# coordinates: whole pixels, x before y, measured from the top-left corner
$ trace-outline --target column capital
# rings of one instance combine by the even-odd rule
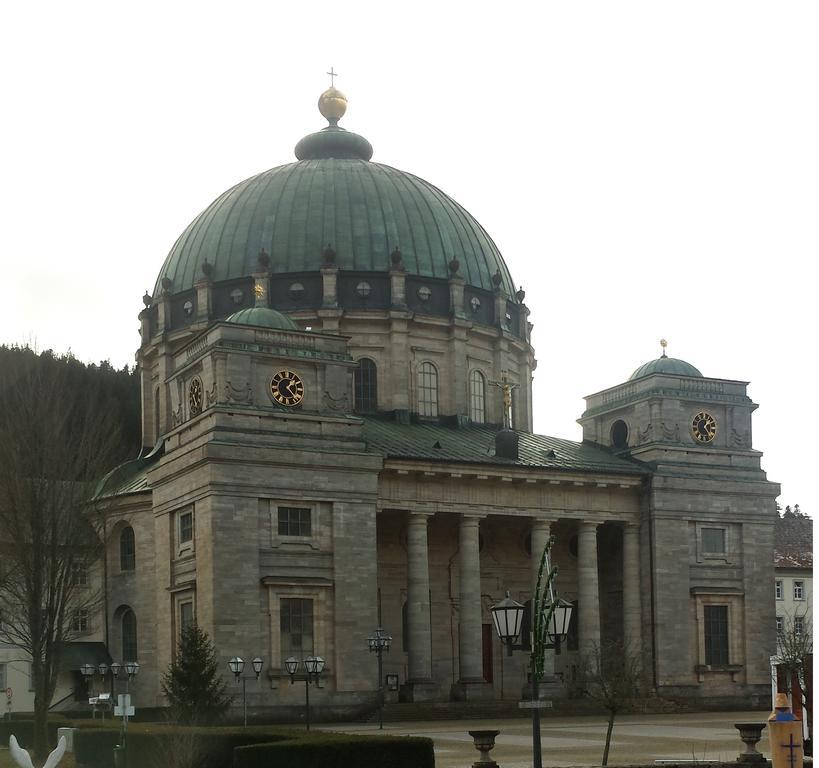
[[[604,521],[583,519],[583,520],[578,521],[578,525],[581,530],[583,529],[587,530],[592,529],[596,530],[602,523]]]
[[[476,523],[480,523],[480,521],[488,517],[488,513],[479,513],[468,512],[464,513],[460,513],[459,518],[461,523],[465,523],[467,521]]]
[[[408,521],[417,523],[422,522],[426,523],[435,513],[426,511],[407,510],[408,516]]]

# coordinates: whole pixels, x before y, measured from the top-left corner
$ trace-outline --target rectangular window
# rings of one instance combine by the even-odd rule
[[[179,521],[179,540],[180,544],[190,543],[193,539],[193,512],[185,512],[180,514]]]
[[[793,600],[804,600],[804,582],[800,580],[799,581],[795,580],[793,583]]]
[[[781,616],[776,616],[776,631],[778,635],[782,634],[784,630],[784,618]]]
[[[71,631],[77,633],[84,633],[88,631],[88,613],[86,609],[80,609],[73,612],[71,623]]]
[[[293,598],[282,598],[280,602],[280,626],[282,663],[291,656],[300,661],[309,656],[313,653],[313,601],[309,599]]]
[[[793,623],[794,637],[801,638],[804,632],[804,617],[795,617]]]
[[[705,664],[713,666],[727,665],[729,661],[728,616],[728,606],[710,606],[706,605],[704,611]]]
[[[181,632],[191,626],[194,622],[193,601],[188,601],[186,602],[180,603],[179,610],[180,611],[179,618],[179,628]]]
[[[311,536],[311,508],[285,507],[278,507],[278,532],[280,536],[303,536],[307,537]]]
[[[0,663],[0,690],[5,690],[6,686],[6,667],[5,663]]]
[[[88,584],[88,570],[84,563],[74,563],[72,566],[72,581],[74,585],[85,586]]]
[[[775,596],[776,600],[782,600],[784,597],[783,583],[782,580],[775,580]]]
[[[702,550],[703,554],[714,555],[720,555],[725,554],[725,530],[721,528],[701,528],[702,546]]]

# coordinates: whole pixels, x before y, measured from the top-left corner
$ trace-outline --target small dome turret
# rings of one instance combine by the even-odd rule
[[[299,330],[293,321],[285,315],[273,309],[265,307],[254,307],[240,310],[227,317],[224,322],[234,324],[255,326],[279,330]]]
[[[703,374],[693,365],[681,359],[671,358],[667,356],[665,350],[667,346],[667,341],[663,338],[660,342],[663,351],[661,357],[643,364],[634,371],[629,378],[630,381],[654,374],[666,374],[702,378]]]

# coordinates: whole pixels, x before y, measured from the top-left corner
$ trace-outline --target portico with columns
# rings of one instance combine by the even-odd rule
[[[442,700],[517,699],[529,688],[528,635],[519,640],[522,652],[509,657],[494,635],[488,609],[508,592],[527,607],[534,594],[541,554],[551,535],[555,537],[551,560],[559,569],[555,593],[579,606],[568,645],[548,653],[542,697],[555,698],[566,696],[566,685],[581,654],[592,652],[603,640],[634,643],[636,652],[643,652],[639,560],[634,551],[640,528],[640,473],[617,478],[603,474],[582,479],[531,467],[487,476],[487,468],[442,465],[422,467],[395,461],[380,475],[377,525],[379,609],[382,623],[397,638],[385,670],[400,675],[402,701]],[[618,605],[619,616],[612,620],[611,610],[601,619],[601,569],[597,562],[605,557],[606,589],[615,589],[616,597],[607,594],[608,602]]]

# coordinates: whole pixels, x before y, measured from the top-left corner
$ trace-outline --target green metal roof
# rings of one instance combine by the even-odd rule
[[[150,455],[125,462],[111,471],[101,479],[93,496],[98,499],[115,496],[144,492],[150,489],[147,479],[147,472],[161,455],[161,451],[154,451]]]
[[[408,275],[448,279],[450,260],[457,259],[466,284],[492,291],[492,276],[499,270],[505,292],[514,297],[514,284],[499,250],[485,230],[463,207],[431,184],[411,174],[360,158],[312,158],[268,170],[240,183],[217,198],[184,231],[171,250],[158,276],[154,296],[159,296],[163,276],[171,279],[173,294],[193,288],[205,258],[212,266],[211,279],[218,281],[246,277],[258,270],[258,255],[263,248],[270,256],[271,271],[275,274],[317,271],[322,267],[322,252],[329,242],[336,253],[336,265],[343,270],[386,272],[391,267],[390,253],[398,246]]]
[[[496,426],[483,425],[479,426],[451,427],[435,424],[400,424],[385,418],[367,417],[364,421],[365,437],[369,451],[381,454],[388,458],[530,467],[568,471],[587,471],[641,475],[649,473],[643,466],[627,459],[617,457],[598,447],[554,437],[517,431],[519,442],[519,458],[515,461],[494,456]]]
[[[665,374],[678,375],[692,377],[703,377],[703,374],[695,367],[689,363],[680,359],[670,358],[664,355],[659,358],[648,362],[637,368],[631,375],[629,381],[653,374]]]
[[[292,319],[273,309],[265,307],[254,307],[237,311],[225,319],[224,322],[233,324],[257,326],[282,330],[295,330],[297,327]]]

